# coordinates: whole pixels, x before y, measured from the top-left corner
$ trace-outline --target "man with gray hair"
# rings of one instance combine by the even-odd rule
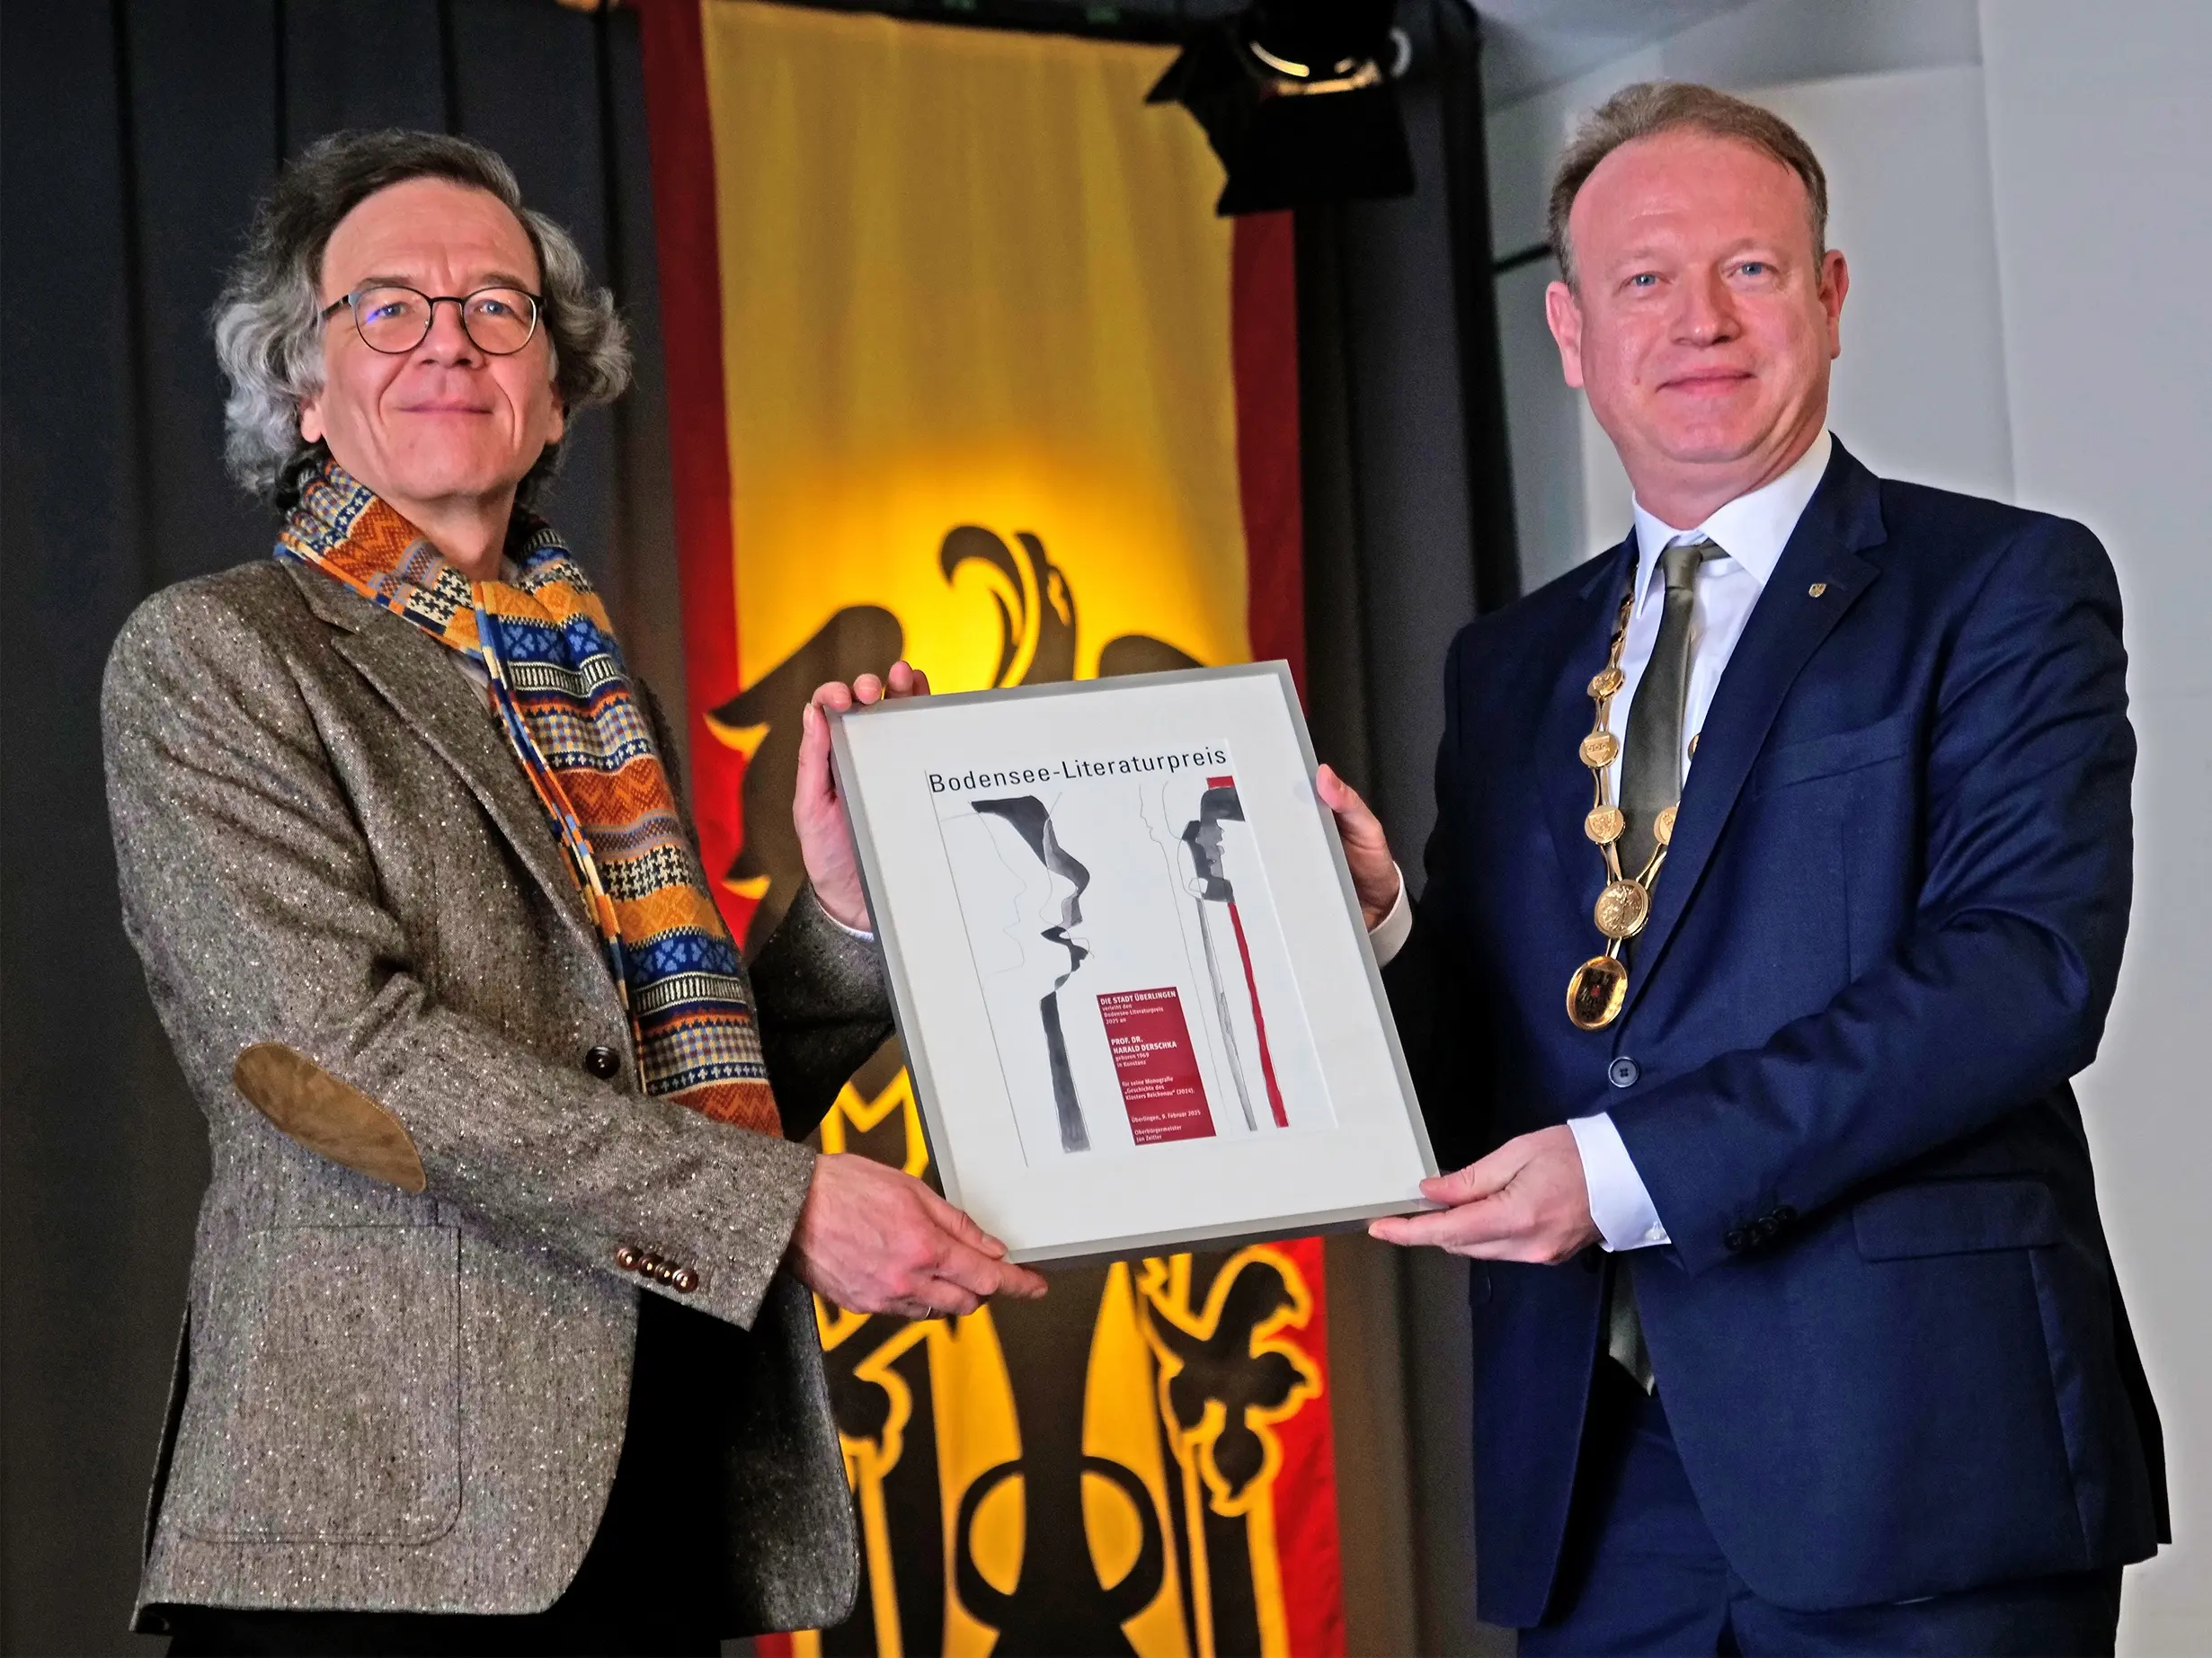
[[[1871,475],[1826,430],[1828,384],[1850,271],[1826,240],[1826,180],[1809,146],[1775,115],[1703,86],[1642,84],[1591,114],[1556,173],[1548,312],[1565,373],[1614,443],[1635,489],[1634,525],[1618,546],[1459,635],[1445,664],[1446,720],[1425,895],[1411,908],[1380,826],[1354,793],[1323,771],[1436,1140],[1476,1159],[1424,1186],[1438,1210],[1374,1223],[1376,1236],[1471,1258],[1479,1607],[1532,1654],[1737,1653],[2110,1654],[2122,1569],[2167,1537],[2161,1434],[2106,1246],[2072,1077],[2094,1056],[2119,964],[2129,900],[2131,740],[2117,586],[2102,547],[2081,524]]]
[[[126,927],[209,1130],[214,1174],[200,1215],[184,1340],[152,1499],[139,1627],[173,1630],[176,1653],[715,1653],[723,1636],[837,1622],[858,1577],[853,1521],[807,1290],[863,1312],[964,1314],[992,1294],[1044,1291],[965,1216],[903,1173],[796,1144],[889,1029],[888,1001],[831,771],[822,709],[927,690],[911,668],[821,687],[807,709],[794,815],[811,881],[757,962],[742,960],[699,865],[669,731],[574,558],[529,504],[572,415],[627,385],[625,332],[567,235],[528,208],[499,157],[461,138],[387,131],[325,139],[279,178],[218,312],[234,473],[285,516],[275,554],[149,598],[113,647],[102,710]]]

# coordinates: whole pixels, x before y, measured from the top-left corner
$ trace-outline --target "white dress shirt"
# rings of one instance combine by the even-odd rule
[[[1624,740],[1630,705],[1652,652],[1663,614],[1664,581],[1659,576],[1659,554],[1669,545],[1684,540],[1710,538],[1724,554],[1706,560],[1695,579],[1683,735],[1683,776],[1687,778],[1696,740],[1728,661],[1831,457],[1833,441],[1825,429],[1803,456],[1777,479],[1720,507],[1699,526],[1682,529],[1664,523],[1638,502],[1633,512],[1638,556],[1634,605],[1623,644],[1621,666],[1626,681],[1609,706],[1608,730]],[[1593,1219],[1608,1250],[1625,1250],[1667,1243],[1670,1238],[1608,1113],[1569,1120],[1584,1167]],[[1402,880],[1393,909],[1370,933],[1378,962],[1388,962],[1410,935],[1412,918]],[[1619,800],[1618,759],[1612,767],[1612,798]]]

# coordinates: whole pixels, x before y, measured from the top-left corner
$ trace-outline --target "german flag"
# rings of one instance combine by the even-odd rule
[[[757,947],[780,917],[803,873],[789,818],[802,705],[815,684],[912,659],[947,691],[1279,657],[1303,669],[1296,358],[1291,226],[1285,217],[1216,219],[1221,169],[1186,113],[1143,101],[1173,55],[1168,49],[730,0],[642,0],[692,733],[693,801],[707,865],[733,931]],[[1151,1658],[1340,1654],[1343,1649],[1321,1249],[1308,1240],[1056,1272],[1046,1300],[917,1324],[817,1308],[864,1543],[862,1602],[844,1627],[791,1636],[796,1653],[1138,1653]],[[854,1078],[822,1130],[822,1142],[928,1174],[928,1148],[895,1045]]]

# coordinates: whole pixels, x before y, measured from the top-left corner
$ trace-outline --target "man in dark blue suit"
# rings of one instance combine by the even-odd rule
[[[1451,650],[1426,891],[1413,910],[1373,814],[1324,770],[1436,1140],[1479,1159],[1426,1186],[1439,1210],[1375,1223],[1376,1236],[1472,1257],[1479,1609],[1536,1654],[1774,1652],[2110,1653],[2121,1572],[2166,1537],[2161,1436],[2104,1242],[2072,1077],[2094,1056],[2118,973],[2130,900],[2132,758],[2118,588],[2101,545],[2079,524],[1871,475],[1825,427],[1848,268],[1825,244],[1826,182],[1811,150],[1779,119],[1703,87],[1632,87],[1593,115],[1563,160],[1552,199],[1551,322],[1569,383],[1583,387],[1636,487],[1635,530],[1610,553],[1461,633]]]

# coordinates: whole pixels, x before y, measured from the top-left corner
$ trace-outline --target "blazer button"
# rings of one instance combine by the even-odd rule
[[[620,1058],[613,1048],[604,1045],[593,1045],[583,1056],[583,1068],[595,1078],[610,1081],[620,1076],[622,1068]]]
[[[640,1253],[635,1246],[626,1244],[616,1248],[614,1257],[617,1266],[626,1271],[637,1271],[642,1258]]]
[[[1747,1247],[1752,1241],[1751,1234],[1743,1226],[1728,1228],[1723,1238],[1725,1248],[1731,1253],[1740,1252]]]
[[[677,1269],[669,1282],[679,1293],[688,1295],[697,1290],[699,1281],[695,1271],[688,1267]]]
[[[1772,1218],[1778,1227],[1785,1227],[1794,1223],[1799,1218],[1798,1211],[1790,1205],[1783,1204],[1779,1206],[1772,1212]]]
[[[1634,1086],[1640,1077],[1640,1067],[1632,1058],[1623,1055],[1612,1060],[1607,1068],[1608,1081],[1618,1089]]]

